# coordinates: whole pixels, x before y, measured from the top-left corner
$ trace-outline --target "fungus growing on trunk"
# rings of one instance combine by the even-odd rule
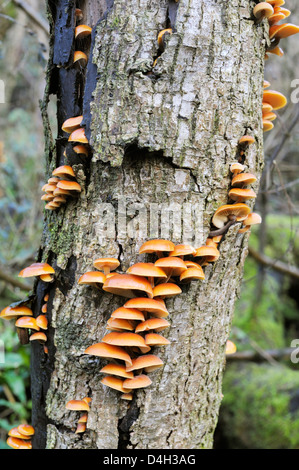
[[[159,258],[162,257],[164,252],[170,252],[174,250],[175,246],[173,242],[167,240],[161,239],[155,239],[147,241],[140,247],[139,252],[139,254],[148,253],[155,253]]]
[[[254,8],[253,13],[257,21],[255,22],[259,23],[264,19],[269,17],[274,14],[274,8],[267,2],[259,2]]]
[[[153,298],[153,291],[150,283],[147,279],[143,277],[130,274],[116,274],[111,277],[107,278],[103,286],[103,290],[110,293],[130,298],[135,298],[136,294],[140,295],[145,293],[149,298]]]
[[[117,359],[125,361],[125,363],[131,365],[132,361],[130,355],[121,347],[112,345],[107,343],[101,342],[102,343],[97,343],[90,346],[84,351],[85,354],[97,356],[101,357]]]
[[[110,272],[115,270],[120,264],[119,260],[116,258],[98,258],[93,262],[93,266],[97,269],[104,272],[105,275],[109,274]]]

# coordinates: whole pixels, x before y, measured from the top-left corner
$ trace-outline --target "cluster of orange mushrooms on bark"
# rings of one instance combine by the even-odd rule
[[[77,425],[75,433],[77,434],[84,433],[86,429],[86,425],[88,417],[88,413],[90,410],[91,397],[85,397],[81,400],[72,400],[68,401],[66,405],[66,409],[73,411],[80,412],[80,416],[77,422]]]
[[[47,309],[47,303],[49,296],[47,293],[44,297],[44,303],[41,309],[41,313],[35,318],[31,309],[24,305],[8,306],[3,309],[0,314],[0,318],[7,320],[16,320],[15,324],[20,342],[22,345],[27,344],[31,341],[37,341],[43,345],[44,352],[47,354],[48,350],[46,345],[47,337],[45,332],[48,328]],[[48,283],[53,282],[55,271],[48,263],[34,263],[33,264],[25,268],[19,273],[19,277],[25,278],[32,277],[38,277],[43,281]]]
[[[280,56],[284,54],[282,49],[279,46],[281,39],[285,38],[298,33],[299,31],[299,26],[289,23],[278,24],[279,22],[284,20],[290,16],[291,11],[281,6],[285,4],[285,0],[269,0],[267,1],[258,3],[255,7],[253,11],[257,23],[261,22],[262,20],[267,19],[269,23],[269,32],[270,46],[267,48],[265,58],[267,61],[270,53]],[[264,80],[264,88],[262,108],[263,122],[263,128],[264,132],[270,131],[274,126],[273,122],[277,116],[273,111],[283,108],[287,103],[286,97],[282,94],[273,90],[268,90],[270,83]]]
[[[73,197],[77,195],[81,192],[81,186],[76,180],[76,176],[71,165],[63,165],[53,170],[52,175],[42,189],[45,193],[40,199],[46,202],[45,209],[50,210],[57,210],[61,205],[66,203],[68,197]],[[63,123],[61,128],[63,132],[69,134],[68,141],[74,144],[73,150],[79,157],[86,157],[89,155],[88,142],[84,129],[81,125],[84,117],[81,114],[80,116],[70,117]],[[75,15],[76,15],[75,40],[76,44],[84,45],[86,39],[90,37],[92,29],[90,26],[83,24],[77,24],[82,20],[83,16],[82,10],[76,8]],[[86,53],[77,49],[74,53],[74,64],[82,66],[86,66],[88,59]],[[66,157],[66,150],[63,155]]]
[[[32,437],[35,433],[34,427],[26,423],[23,423],[17,426],[16,426],[9,430],[8,434],[7,443],[11,448],[24,450],[25,449],[32,449],[32,440],[31,442]]]

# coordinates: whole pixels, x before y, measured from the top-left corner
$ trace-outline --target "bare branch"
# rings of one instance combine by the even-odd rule
[[[32,6],[25,1],[23,0],[12,0],[13,3],[18,7],[23,10],[32,21],[48,35],[49,35],[49,27],[48,23],[42,16],[38,14]]]
[[[269,267],[277,271],[294,278],[299,280],[299,269],[293,266],[288,265],[288,264],[278,260],[273,260],[267,256],[263,254],[258,253],[257,251],[250,247],[249,248],[249,254],[257,261],[261,264],[265,266]]]
[[[14,287],[20,288],[21,290],[25,291],[29,291],[33,288],[32,287],[26,284],[24,284],[20,281],[17,279],[16,279],[5,272],[4,272],[3,268],[0,268],[0,280],[2,280],[9,284],[10,284]]]

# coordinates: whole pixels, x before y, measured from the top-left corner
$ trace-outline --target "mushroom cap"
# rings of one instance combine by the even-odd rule
[[[175,246],[174,250],[169,253],[170,258],[171,257],[189,255],[193,255],[195,252],[196,251],[194,247],[188,244],[180,244]]]
[[[83,118],[83,117],[81,114],[80,116],[68,118],[62,125],[62,127],[61,127],[63,131],[70,134],[71,133],[75,130],[79,128],[80,128]]]
[[[230,190],[228,194],[229,198],[236,201],[244,201],[248,199],[256,198],[257,195],[256,194],[252,189],[242,188],[234,188]]]
[[[218,228],[222,228],[229,220],[229,216],[233,215],[237,217],[237,221],[241,221],[245,219],[249,214],[251,210],[246,204],[240,203],[234,203],[236,204],[224,205],[217,209],[212,219],[213,225]]]
[[[134,376],[134,374],[133,373],[126,370],[126,366],[121,364],[115,364],[112,363],[108,364],[101,369],[100,372],[118,376],[125,378],[133,378]]]
[[[263,82],[263,86],[264,88],[268,88],[271,84],[269,81],[265,80]]]
[[[145,347],[146,345],[144,338],[140,335],[135,333],[127,332],[112,332],[107,334],[102,338],[102,342],[113,345],[117,346],[128,347],[134,346],[139,347]]]
[[[60,177],[69,177],[67,176],[75,177],[75,174],[71,166],[67,165],[62,165],[53,170],[52,175],[56,175]],[[59,181],[58,179],[57,183]]]
[[[259,2],[255,7],[253,11],[254,16],[259,20],[265,18],[269,18],[272,14],[273,16],[274,11],[273,7],[267,2]]]
[[[244,165],[241,164],[237,162],[232,164],[231,163],[230,170],[233,174],[238,174],[244,171],[245,168]]]
[[[268,19],[270,27],[276,24],[280,21],[286,18],[285,14],[281,12],[274,12]]]
[[[58,187],[54,190],[53,195],[55,197],[62,195],[67,196],[72,196],[72,191],[66,190]]]
[[[227,340],[225,352],[226,355],[233,354],[235,353],[237,349],[235,344],[230,340]]]
[[[161,331],[169,327],[170,323],[166,320],[163,318],[151,318],[149,319],[144,321],[138,324],[136,328],[135,327],[135,332],[138,333],[145,331],[150,331],[154,330],[157,332]]]
[[[37,326],[38,326],[42,329],[47,330],[48,328],[48,321],[46,315],[38,315],[40,316],[36,317],[36,322]]]
[[[285,4],[285,0],[267,0],[267,4],[268,3],[274,7],[278,7],[283,5]]]
[[[167,317],[169,314],[165,306],[165,304],[163,304],[159,301],[156,299],[152,299],[140,297],[136,298],[134,298],[127,301],[124,305],[125,308],[130,308],[137,309],[139,310],[148,312],[160,318]]]
[[[127,390],[128,392],[128,389],[125,390],[123,387],[123,382],[125,381],[121,379],[113,376],[105,376],[101,381],[102,384],[119,391],[126,393]]]
[[[73,151],[77,154],[85,154],[83,155],[88,156],[89,153],[87,147],[83,146],[85,145],[78,144],[73,147]]]
[[[42,342],[46,342],[47,341],[47,337],[45,333],[39,331],[37,332],[32,334],[29,338],[30,341],[34,341],[37,340]]]
[[[58,188],[70,191],[76,191],[81,192],[81,187],[79,183],[74,181],[64,180],[60,180],[57,184],[57,186]]]
[[[178,275],[186,269],[186,265],[184,261],[178,256],[167,256],[169,257],[159,258],[155,263],[155,265],[161,268],[167,272],[172,269],[172,275]]]
[[[82,433],[86,431],[86,423],[82,422],[79,422],[78,420],[77,427],[75,433],[76,434]]]
[[[216,248],[212,246],[208,245],[205,245],[198,248],[197,248],[196,252],[194,256],[197,257],[202,257],[206,259],[208,261],[215,261],[219,258],[220,254],[219,250]]]
[[[45,263],[33,263],[33,264],[21,270],[18,276],[23,278],[30,277],[38,276],[46,274],[55,274],[55,271],[49,264]]]
[[[281,93],[273,90],[264,90],[263,97],[263,102],[266,103],[270,104],[272,106],[273,110],[277,110],[282,108],[287,104],[287,100],[285,96]]]
[[[129,355],[122,347],[116,346],[102,342],[101,343],[97,343],[90,346],[83,352],[86,354],[93,355],[101,357],[111,358],[123,360],[128,364],[132,364],[132,361],[130,356]]]
[[[87,55],[82,51],[78,50],[74,51],[73,63],[81,62],[81,65],[86,65],[88,61]]]
[[[270,40],[274,38],[277,39],[282,39],[298,33],[299,33],[299,26],[293,24],[287,23],[279,25],[274,25],[270,26],[269,33]]]
[[[62,196],[55,196],[53,200],[54,203],[58,203],[62,204],[66,203],[66,197]]]
[[[271,121],[264,119],[262,120],[263,128],[263,132],[265,132],[269,131],[273,129],[274,125]]]
[[[86,423],[88,419],[88,412],[86,412],[82,414],[82,416],[78,419],[78,423]]]
[[[78,39],[82,39],[88,36],[90,36],[91,32],[92,32],[92,28],[90,26],[86,25],[77,25],[75,29],[75,38]]]
[[[123,393],[120,398],[124,400],[132,400],[133,398],[133,393]]]
[[[249,135],[246,135],[242,136],[239,140],[239,144],[243,145],[246,144],[244,145],[249,145],[255,142],[255,141],[254,137],[253,137]]]
[[[75,10],[75,16],[77,21],[81,21],[83,18],[83,11],[81,9],[77,8]]]
[[[91,271],[84,273],[80,278],[79,277],[78,284],[82,285],[86,285],[101,284],[103,285],[106,280],[106,276],[101,272],[97,271]]]
[[[254,213],[249,214],[247,218],[243,221],[243,225],[248,226],[254,225],[256,224],[260,224],[262,221],[262,219],[260,215],[256,213],[252,212]]]
[[[88,140],[85,134],[85,132],[84,128],[79,128],[77,129],[71,133],[68,139],[69,142],[78,142],[83,144],[87,144],[88,142]]]
[[[27,435],[22,433],[21,432],[18,428],[19,427],[12,427],[8,432],[8,436],[14,437],[15,438],[27,440],[31,438],[31,435]]]
[[[66,409],[76,411],[89,411],[90,409],[89,405],[83,400],[71,400],[69,401],[68,401],[65,407]]]
[[[182,292],[181,288],[175,284],[167,282],[168,283],[163,283],[159,284],[154,287],[153,292],[154,297],[168,298],[179,294]]]
[[[44,282],[51,282],[55,279],[54,278],[51,274],[43,274],[45,275],[40,275],[40,279]]]
[[[31,309],[25,306],[20,305],[22,306],[12,307],[8,306],[3,309],[0,314],[0,318],[7,319],[14,319],[18,317],[19,316],[33,316],[33,313]]]
[[[135,327],[133,323],[126,319],[110,318],[107,322],[107,329],[109,330],[113,330],[117,331],[124,330],[134,331]]]
[[[273,109],[273,107],[268,103],[263,102],[262,105],[262,111],[263,115],[272,111]]]
[[[143,388],[148,386],[151,385],[152,381],[151,380],[147,375],[141,374],[136,376],[132,379],[128,379],[124,380],[123,385],[124,388],[129,390],[134,389]]]
[[[137,357],[138,358],[132,360],[132,365],[127,367],[126,370],[129,372],[136,370],[145,369],[147,372],[152,371],[163,366],[163,362],[158,356],[151,354],[146,354],[148,355],[144,355]]]
[[[200,265],[199,264],[199,268],[197,267],[191,267],[189,268],[180,275],[180,281],[189,281],[197,279],[202,280],[206,279],[205,278],[205,275]]]
[[[99,258],[94,261],[93,264],[94,267],[99,270],[102,270],[106,267],[113,271],[114,270],[120,265],[120,263],[118,259],[114,258],[108,258],[110,257],[106,258]]]
[[[242,185],[246,185],[255,183],[257,180],[256,176],[250,173],[239,173],[233,177],[231,185],[233,186]]]
[[[165,34],[172,34],[172,28],[166,28],[168,29],[164,29],[159,32],[157,39],[158,44],[161,49],[163,46],[163,38]]]
[[[15,323],[15,326],[19,328],[26,328],[33,329],[39,331],[40,328],[39,327],[37,324],[36,319],[30,316],[24,316],[19,318],[18,318]]]
[[[263,116],[263,120],[266,121],[270,122],[275,120],[277,117],[277,115],[273,112],[267,112],[269,113],[264,113]]]
[[[139,292],[146,293],[149,298],[153,298],[153,291],[150,283],[147,279],[143,277],[130,274],[116,274],[106,280],[103,286],[103,290],[110,293],[130,298],[136,297],[135,291]]]
[[[31,441],[17,438],[9,436],[6,442],[8,446],[13,448],[16,449],[32,449],[32,446]]]
[[[46,194],[42,195],[41,199],[42,201],[46,201],[49,202],[54,200],[54,196],[53,196],[49,194]]]
[[[268,53],[274,54],[280,57],[282,57],[284,55],[284,51],[278,46],[275,47],[275,48],[267,50],[267,54]]]
[[[165,278],[167,277],[166,273],[160,268],[153,263],[145,263],[141,262],[135,264],[128,268],[126,272],[130,274],[135,274],[133,275],[148,277]]]
[[[35,434],[35,430],[33,426],[23,423],[25,424],[20,424],[17,428],[20,433],[26,436],[31,436]]]
[[[139,250],[139,254],[146,253],[166,252],[170,252],[174,250],[175,246],[174,243],[168,240],[162,239],[153,239],[143,243]]]
[[[161,335],[157,333],[147,333],[145,336],[145,341],[146,345],[151,346],[161,346],[170,344],[170,341]]]
[[[129,308],[121,307],[117,309],[111,314],[111,318],[116,319],[134,320],[143,321],[145,320],[144,315],[141,310],[139,310],[136,308]]]

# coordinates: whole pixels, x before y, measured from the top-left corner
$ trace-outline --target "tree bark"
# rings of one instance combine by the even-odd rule
[[[166,335],[172,344],[152,350],[164,361],[164,368],[151,373],[152,385],[137,392],[129,405],[120,400],[118,392],[102,385],[100,369],[106,361],[83,354],[87,347],[101,340],[106,331],[106,323],[113,310],[124,304],[124,298],[78,284],[79,276],[92,269],[93,260],[103,256],[118,257],[122,273],[134,262],[156,258],[137,254],[141,245],[146,239],[162,237],[177,243],[188,242],[197,247],[204,244],[211,227],[211,217],[219,206],[228,202],[230,183],[230,164],[239,159],[238,140],[245,134],[254,135],[255,142],[246,152],[245,166],[260,178],[263,162],[263,141],[261,113],[263,69],[267,24],[255,25],[252,13],[253,2],[246,0],[181,0],[177,3],[171,0],[108,0],[79,2],[76,6],[71,0],[49,1],[52,53],[50,58],[45,98],[41,106],[45,129],[46,145],[47,179],[54,168],[66,162],[72,165],[82,189],[80,196],[55,212],[45,213],[45,227],[38,259],[49,262],[56,270],[55,282],[47,286],[39,280],[36,284],[35,313],[39,313],[45,292],[49,292],[48,311],[50,325],[48,333],[49,354],[45,356],[38,345],[32,345],[32,378],[33,424],[36,428],[35,448],[160,449],[182,449],[211,448],[221,400],[222,373],[225,366],[225,346],[229,335],[235,300],[239,291],[248,244],[248,234],[238,234],[239,224],[232,226],[221,243],[219,260],[205,267],[205,280],[182,285],[182,294],[166,300],[171,326]],[[74,19],[74,6],[83,8],[85,23],[93,27],[88,66],[84,73],[72,66]],[[84,161],[73,154],[60,125],[65,119],[82,113],[92,155]],[[66,401],[86,396],[93,398],[84,435],[75,434],[77,415],[65,409]],[[58,96],[58,137],[52,137],[47,117],[47,104],[51,93]],[[163,53],[158,51],[157,34],[166,27],[173,27]]]

